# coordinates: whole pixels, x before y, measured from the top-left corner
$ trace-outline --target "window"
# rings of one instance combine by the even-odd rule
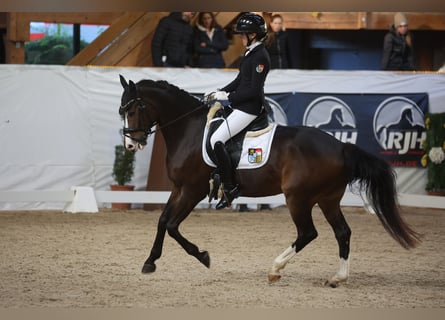
[[[30,64],[65,64],[76,54],[90,43],[109,27],[106,25],[85,25],[62,24],[39,22],[30,22],[30,41],[25,44],[25,63]]]

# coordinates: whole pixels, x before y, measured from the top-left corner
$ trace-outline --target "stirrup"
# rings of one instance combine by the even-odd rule
[[[225,190],[223,191],[223,195],[221,199],[216,206],[216,210],[220,210],[225,208],[231,206],[233,200],[237,197],[238,197],[240,191],[238,185],[231,190]]]

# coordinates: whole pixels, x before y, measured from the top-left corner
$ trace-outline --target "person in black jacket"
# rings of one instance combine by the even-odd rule
[[[191,66],[192,61],[193,45],[192,40],[193,32],[193,28],[190,24],[190,21],[194,14],[193,12],[172,12],[171,14],[161,19],[155,31],[151,45],[153,65],[159,67],[186,67]]]
[[[381,64],[381,70],[393,70],[410,71],[415,70],[414,61],[413,39],[411,34],[408,29],[408,21],[404,13],[395,13],[394,20],[394,25],[392,25],[389,31],[384,37],[383,54]]]
[[[269,53],[271,61],[271,69],[286,69],[290,67],[289,62],[290,61],[289,54],[289,43],[288,36],[287,32],[283,28],[283,19],[281,15],[276,14],[271,17],[270,27],[270,31],[267,38],[265,42],[266,48]]]
[[[233,81],[221,89],[207,96],[207,101],[222,100],[228,100],[233,110],[222,125],[214,132],[210,138],[210,143],[217,159],[218,168],[221,173],[221,177],[223,184],[223,196],[216,206],[217,210],[230,206],[234,198],[238,196],[239,192],[239,187],[233,183],[233,166],[229,155],[226,149],[225,144],[230,138],[240,132],[258,116],[263,112],[265,98],[264,91],[264,84],[268,73],[270,69],[270,57],[263,43],[267,35],[267,28],[264,19],[259,15],[252,13],[245,13],[238,20],[235,28],[235,32],[241,35],[243,43],[247,49],[240,63],[238,75]]]
[[[227,50],[228,46],[227,38],[222,27],[218,25],[214,16],[213,12],[200,12],[197,21],[194,31],[193,41],[194,45],[194,51],[198,57],[197,66],[201,68],[225,68],[225,63],[221,52]]]

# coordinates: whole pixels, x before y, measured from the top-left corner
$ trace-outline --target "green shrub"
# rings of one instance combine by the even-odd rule
[[[425,151],[425,154],[422,159],[422,165],[427,168],[427,176],[428,178],[426,188],[427,191],[437,192],[441,192],[445,191],[445,123],[445,113],[429,113],[425,115],[426,140],[423,142],[422,146]]]
[[[129,182],[130,182],[133,176],[134,172],[135,152],[126,150],[123,145],[115,145],[115,156],[112,176],[118,185],[124,185]]]

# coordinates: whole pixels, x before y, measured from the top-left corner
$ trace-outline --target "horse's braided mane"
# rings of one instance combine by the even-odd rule
[[[196,100],[194,101],[199,102],[199,100],[186,91],[164,80],[159,80],[155,81],[153,80],[148,79],[144,80],[141,80],[138,84],[145,86],[157,88],[164,89],[168,91],[173,94],[177,94],[180,98],[185,99]]]

